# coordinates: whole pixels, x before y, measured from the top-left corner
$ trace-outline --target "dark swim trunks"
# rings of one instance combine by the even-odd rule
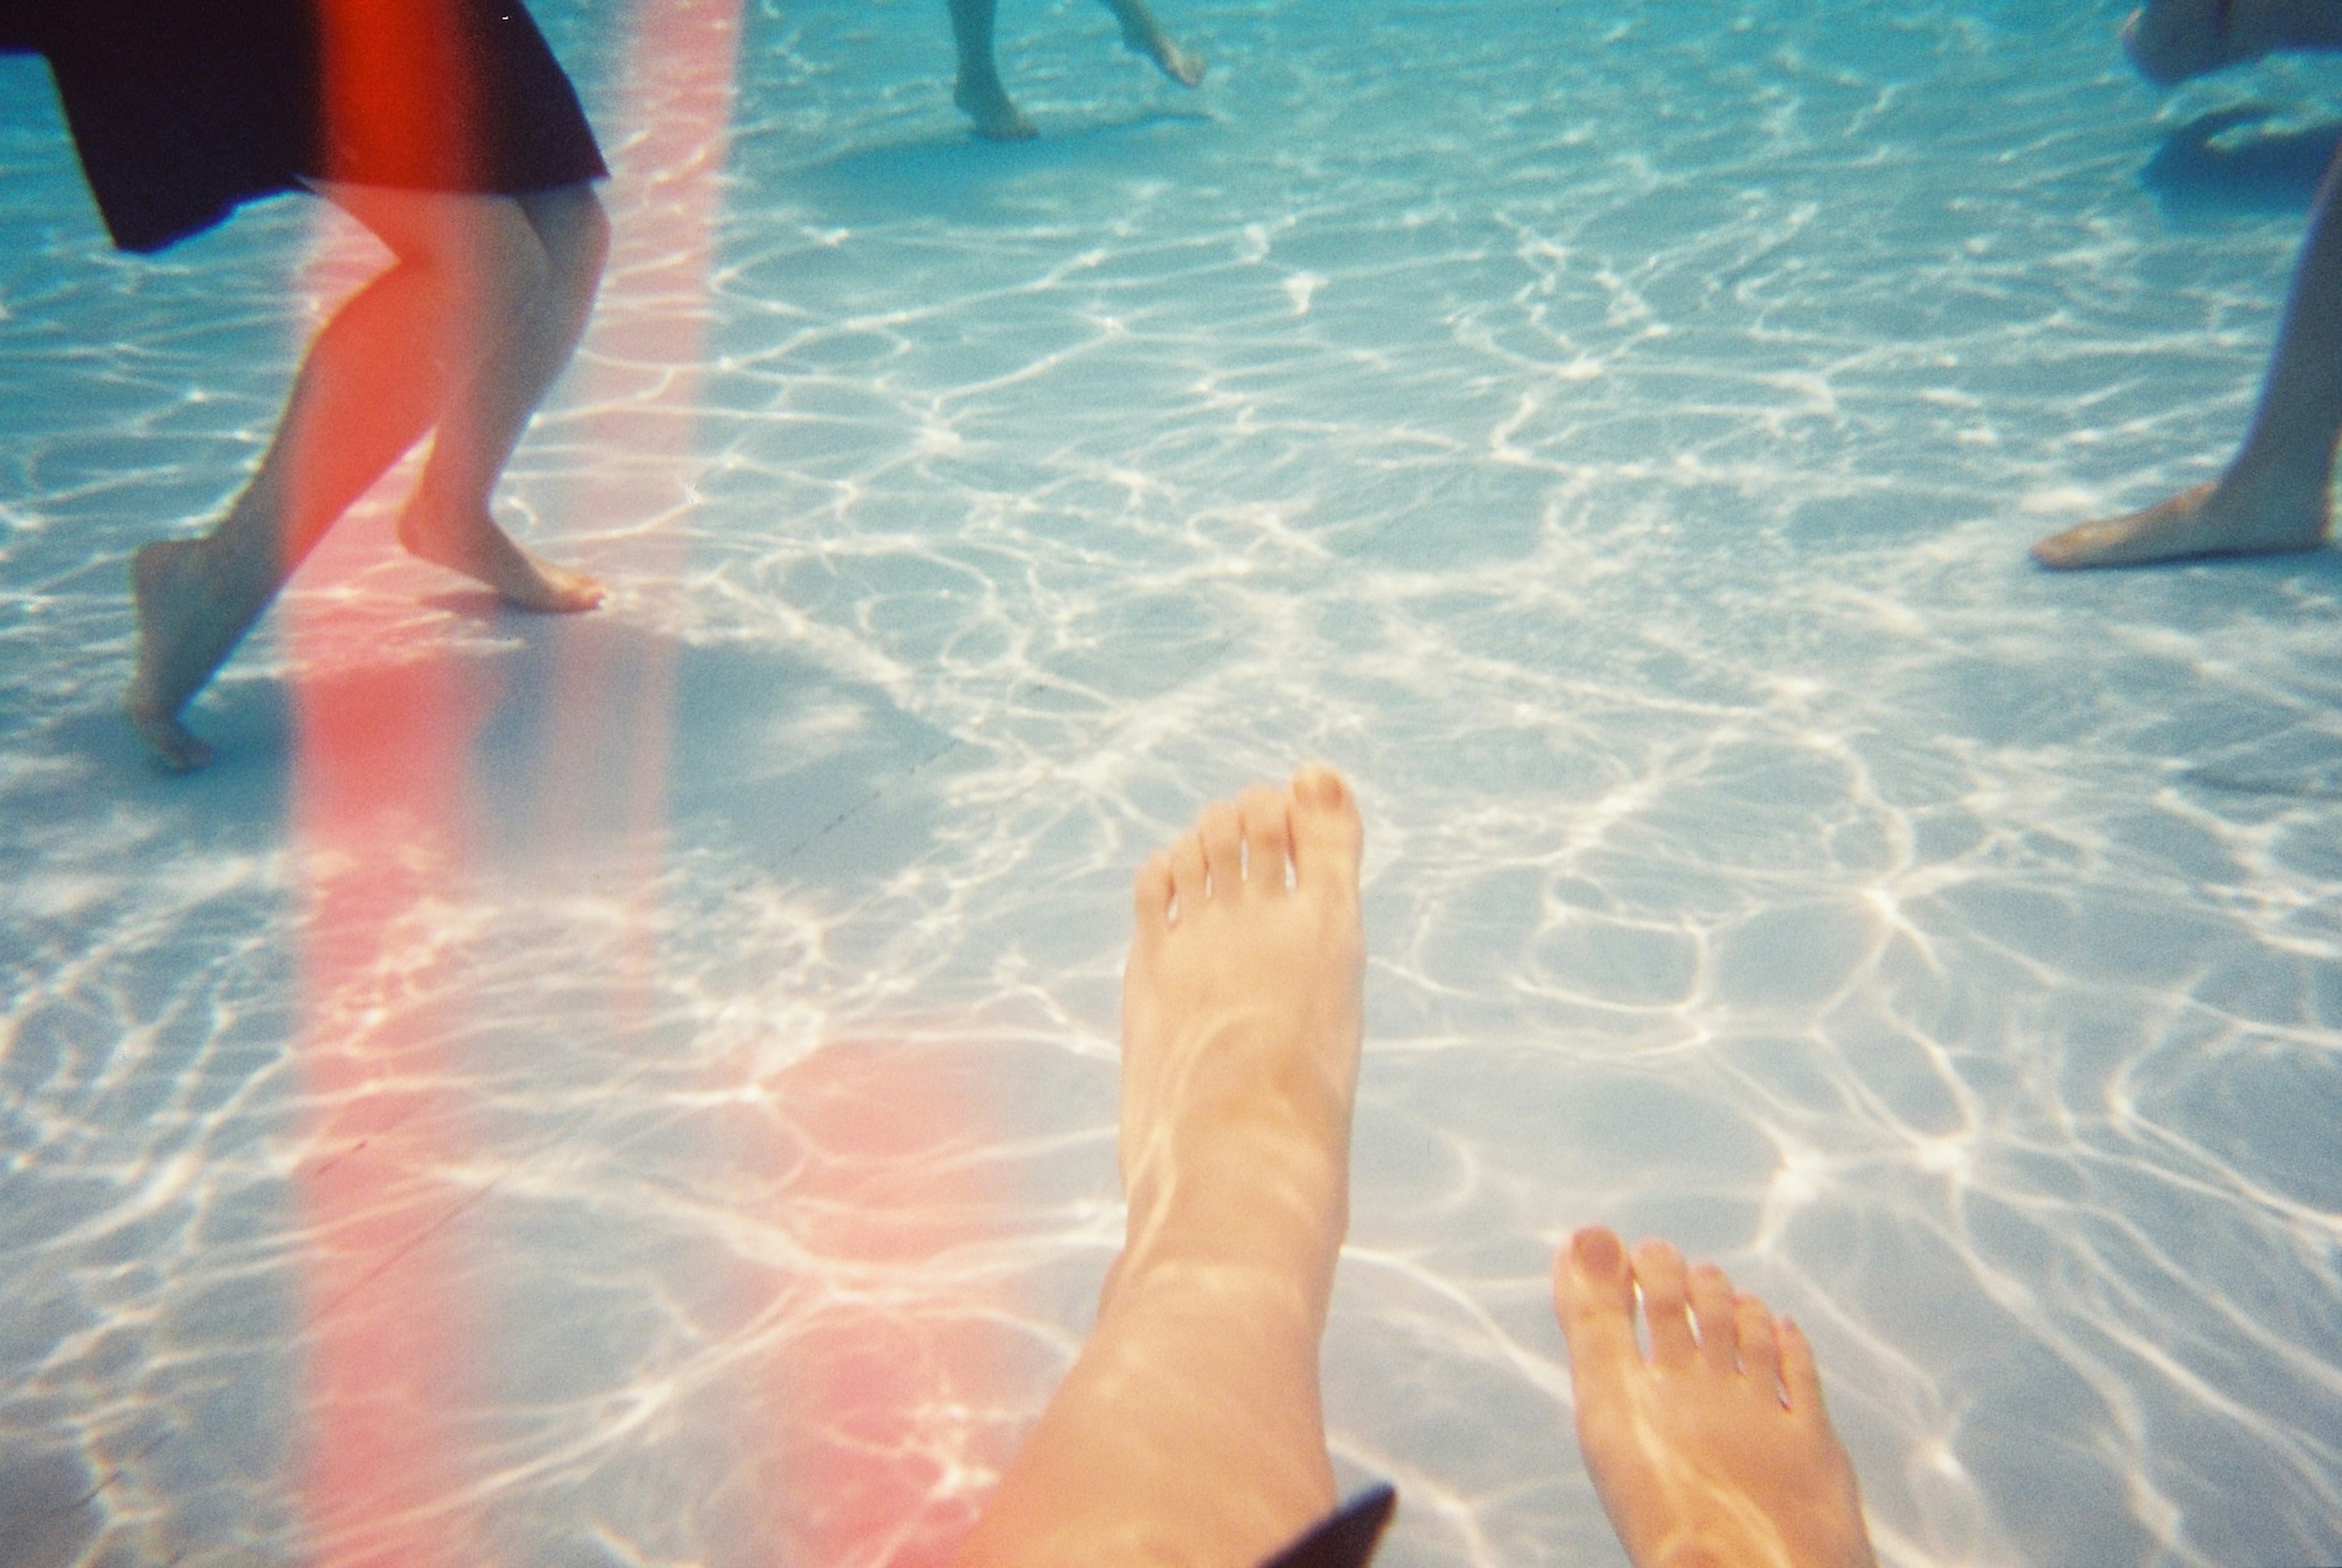
[[[47,56],[89,185],[115,245],[152,252],[215,225],[240,203],[325,179],[428,191],[515,195],[594,180],[608,174],[573,86],[517,0],[0,0],[0,48],[30,49]],[[335,93],[326,92],[328,63],[336,65]]]
[[[1396,1508],[1396,1493],[1390,1486],[1382,1483],[1359,1495],[1292,1546],[1263,1564],[1261,1568],[1366,1568]]]

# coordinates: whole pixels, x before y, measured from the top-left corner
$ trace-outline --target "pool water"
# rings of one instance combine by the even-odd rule
[[[376,258],[315,203],[272,202],[154,260],[106,249],[36,61],[0,64],[0,1563],[904,1564],[943,1561],[1080,1341],[1116,1241],[1115,1004],[1131,869],[1211,799],[1317,758],[1345,769],[1367,811],[1368,1028],[1351,1229],[1324,1361],[1342,1481],[1398,1483],[1389,1565],[1621,1562],[1576,1457],[1546,1266],[1559,1237],[1597,1220],[1714,1258],[1808,1330],[1889,1563],[2281,1564],[2342,1559],[2342,577],[2331,554],[2065,578],[2027,564],[2031,539],[2212,475],[2243,430],[2342,86],[2330,65],[2282,61],[2160,95],[2124,67],[2113,5],[1162,0],[1166,26],[1212,65],[1193,94],[1123,52],[1101,5],[1006,6],[1002,66],[1042,139],[986,145],[954,113],[942,7],[889,0],[544,5],[613,158],[617,251],[586,348],[513,464],[507,518],[535,546],[614,582],[606,610],[559,623],[512,615],[389,545],[395,484],[352,515],[190,716],[220,761],[184,780],[146,768],[113,708],[132,651],[127,552],[212,518],[256,459],[309,327]]]

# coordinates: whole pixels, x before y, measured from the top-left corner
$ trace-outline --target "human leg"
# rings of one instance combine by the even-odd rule
[[[1263,1560],[1326,1514],[1334,1502],[1316,1364],[1347,1210],[1348,1139],[1362,1025],[1363,954],[1358,914],[1359,820],[1348,789],[1329,771],[1307,769],[1281,791],[1260,788],[1206,810],[1196,829],[1141,869],[1136,886],[1137,923],[1125,978],[1120,1160],[1129,1206],[1126,1247],[1106,1278],[1096,1329],[986,1508],[961,1558],[967,1564],[1174,1563],[1224,1567]]]
[[[1200,56],[1177,46],[1141,0],[1104,0],[1119,22],[1126,47],[1153,60],[1166,75],[1186,87],[1197,86],[1206,71],[1206,62]]]
[[[1875,1564],[1852,1465],[1828,1421],[1812,1352],[1795,1324],[1775,1319],[1762,1300],[1736,1293],[1722,1271],[1706,1263],[1688,1270],[1672,1245],[1646,1241],[1629,1258],[1615,1233],[1599,1228],[1578,1232],[1554,1260],[1555,1304],[1568,1343],[1580,1447],[1604,1508],[1636,1568],[1867,1568]],[[1651,1346],[1646,1359],[1634,1326],[1638,1294]]]
[[[602,584],[582,573],[555,564],[521,549],[493,520],[490,500],[512,452],[547,393],[571,359],[588,319],[609,248],[609,221],[591,185],[579,184],[514,197],[545,257],[541,282],[518,310],[509,353],[486,359],[456,392],[438,427],[430,460],[398,526],[401,542],[415,554],[484,583],[516,607],[556,614],[592,608],[605,597]]]
[[[2086,523],[2035,544],[2032,554],[2041,565],[2057,569],[2117,566],[2207,555],[2275,553],[2318,549],[2327,538],[2337,443],[2342,436],[2342,153],[2337,153],[2321,181],[2252,424],[2241,447],[2220,477],[2136,514]]]
[[[442,361],[448,368],[429,458],[398,525],[399,539],[413,554],[485,584],[515,607],[550,614],[592,609],[606,594],[598,581],[523,551],[492,519],[491,496],[515,444],[581,337],[608,249],[608,222],[590,185],[581,184],[515,196],[448,195],[333,185],[323,189],[401,253],[431,257],[443,281]]]
[[[994,32],[996,0],[947,0],[957,58],[954,101],[972,119],[979,135],[994,140],[1027,140],[1039,134],[1011,101],[997,73]]]
[[[208,761],[208,748],[178,723],[178,713],[216,670],[334,520],[427,431],[443,394],[444,374],[435,347],[444,287],[429,260],[395,254],[393,264],[347,299],[313,338],[272,439],[254,476],[208,535],[148,544],[134,557],[132,577],[140,630],[137,666],[124,702],[131,722],[167,767],[189,769]]]
[[[393,253],[393,264],[349,298],[315,336],[257,472],[209,535],[147,545],[134,557],[132,581],[139,624],[138,664],[124,699],[129,720],[165,766],[182,770],[203,765],[209,749],[177,719],[333,522],[444,415],[454,390],[484,361],[512,353],[526,335],[514,325],[524,303],[546,289],[555,267],[527,215],[514,198],[335,186],[335,198],[376,233]]]

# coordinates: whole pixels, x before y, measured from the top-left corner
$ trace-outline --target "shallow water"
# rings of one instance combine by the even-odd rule
[[[386,502],[351,518],[192,716],[222,760],[191,780],[151,774],[112,715],[130,650],[126,552],[210,517],[254,461],[319,304],[371,264],[312,204],[275,202],[155,261],[106,251],[36,66],[0,62],[0,1561],[285,1564],[430,1538],[515,1563],[926,1563],[947,1550],[1078,1342],[1116,1241],[1114,1003],[1131,867],[1210,798],[1316,757],[1346,770],[1368,810],[1369,1012],[1354,1220],[1325,1361],[1344,1482],[1397,1480],[1390,1565],[1619,1561],[1575,1453],[1545,1263],[1558,1236],[1597,1219],[1711,1255],[1809,1330],[1890,1563],[2278,1564],[2342,1557],[2341,569],[2329,555],[2071,579],[2028,567],[2031,538],[2214,473],[2247,418],[2331,117],[2332,71],[2278,64],[2166,100],[2123,70],[2108,5],[1338,5],[1164,0],[1165,22],[1213,65],[1192,95],[1122,53],[1102,6],[1009,10],[1002,63],[1043,140],[976,145],[951,109],[942,16],[912,4],[671,7],[666,27],[541,6],[612,150],[620,249],[585,353],[514,464],[511,516],[536,544],[619,585],[608,611],[561,624],[513,616],[388,549]]]

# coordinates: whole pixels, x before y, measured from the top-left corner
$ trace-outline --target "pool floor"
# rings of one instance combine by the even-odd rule
[[[2214,474],[2248,418],[2342,76],[2286,61],[2163,95],[2125,69],[2111,5],[1161,1],[1164,23],[1212,67],[1188,93],[1123,51],[1102,5],[1006,7],[1001,59],[1039,140],[981,144],[953,111],[942,7],[897,0],[544,5],[613,160],[616,252],[585,349],[512,466],[505,516],[533,546],[613,582],[606,609],[560,622],[515,616],[392,545],[396,480],[350,516],[190,715],[220,760],[188,779],[152,772],[114,712],[132,647],[126,554],[214,517],[257,457],[309,327],[377,258],[318,204],[278,200],[153,260],[106,250],[36,62],[0,63],[0,1564],[913,1564],[944,1561],[1081,1340],[1116,1244],[1115,1008],[1132,868],[1211,799],[1317,758],[1345,770],[1367,814],[1368,1020],[1351,1231],[1323,1363],[1340,1478],[1400,1487],[1387,1566],[1623,1562],[1577,1458],[1546,1267],[1558,1238],[1596,1221],[1715,1258],[1810,1333],[1887,1563],[2277,1565],[2342,1559],[2342,575],[2331,554],[2065,578],[2027,564],[2031,539]]]

